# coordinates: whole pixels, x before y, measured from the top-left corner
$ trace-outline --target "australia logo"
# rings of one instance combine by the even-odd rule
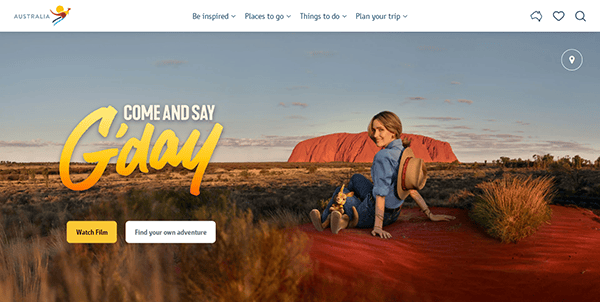
[[[56,13],[51,10],[50,10],[52,14],[53,14],[59,17],[57,18],[52,21],[54,26],[60,22],[65,19],[71,9],[72,8],[69,8],[65,11],[63,7],[63,6],[58,5],[56,9]]]

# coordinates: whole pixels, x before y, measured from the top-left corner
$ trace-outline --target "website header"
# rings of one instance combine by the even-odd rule
[[[596,1],[573,1],[566,3],[555,1],[505,1],[497,4],[479,1],[428,1],[419,3],[403,1],[374,1],[355,3],[344,1],[306,1],[283,4],[279,1],[172,1],[168,3],[161,1],[127,2],[110,0],[99,2],[59,1],[51,3],[44,1],[10,2],[6,4],[0,19],[0,31],[5,32],[306,32],[593,32],[600,31],[600,24],[597,17],[600,6]]]

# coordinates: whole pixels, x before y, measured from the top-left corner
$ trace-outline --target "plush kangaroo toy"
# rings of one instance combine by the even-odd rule
[[[339,192],[335,197],[335,201],[330,208],[329,207],[330,212],[337,211],[341,213],[342,214],[344,214],[344,210],[343,206],[346,202],[346,198],[354,196],[354,192],[350,192],[347,194],[343,193],[344,187],[346,185],[342,185],[342,186]]]
[[[328,227],[331,223],[332,232],[336,234],[342,229],[349,227],[354,227],[358,222],[358,214],[354,206],[352,207],[354,215],[352,221],[350,221],[349,216],[344,213],[343,205],[346,203],[346,198],[354,196],[354,192],[343,193],[344,186],[343,184],[339,192],[336,196],[333,204],[329,209],[330,213],[325,221],[321,223],[321,214],[317,209],[313,209],[310,214],[310,217],[313,224],[318,231],[323,231],[323,229]]]

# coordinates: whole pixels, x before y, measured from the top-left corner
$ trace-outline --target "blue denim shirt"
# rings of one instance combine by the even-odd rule
[[[391,142],[383,149],[377,152],[374,158],[371,170],[371,175],[374,187],[372,193],[374,197],[379,196],[385,196],[385,207],[387,208],[394,209],[400,207],[404,201],[397,198],[395,192],[397,183],[399,163],[401,155],[404,149],[401,139],[396,139]]]

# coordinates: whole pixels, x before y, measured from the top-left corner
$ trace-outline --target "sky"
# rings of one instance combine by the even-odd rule
[[[261,162],[286,161],[297,143],[308,138],[340,132],[357,133],[365,131],[372,116],[386,109],[400,116],[404,133],[425,135],[449,143],[460,162],[489,162],[500,157],[531,159],[534,154],[551,154],[558,157],[579,155],[593,161],[600,156],[599,116],[600,44],[598,33],[0,33],[0,160],[23,162],[58,162],[65,142],[77,124],[90,113],[102,107],[113,106],[118,112],[107,138],[100,136],[95,125],[86,133],[78,145],[72,161],[83,162],[82,154],[112,147],[120,148],[129,138],[140,138],[147,122],[155,126],[153,141],[166,129],[172,129],[183,143],[194,128],[201,132],[201,141],[206,138],[216,122],[224,127],[211,162]],[[137,121],[124,119],[124,105],[151,105],[163,107],[173,105],[214,105],[213,120],[192,121]],[[561,55],[568,49],[577,49],[583,56],[583,63],[577,71],[566,71],[561,64]],[[122,122],[130,126],[127,134],[118,140],[115,136]]]

